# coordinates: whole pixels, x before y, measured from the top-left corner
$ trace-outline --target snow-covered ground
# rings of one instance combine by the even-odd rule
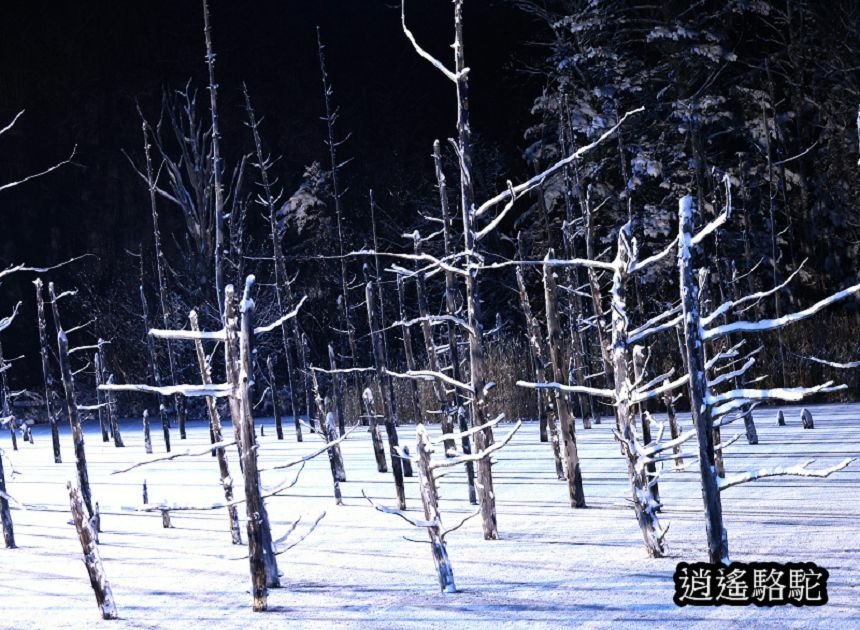
[[[394,505],[392,475],[377,473],[368,433],[359,428],[343,444],[348,483],[342,484],[345,506],[334,505],[328,461],[324,455],[309,463],[290,495],[267,501],[276,538],[302,516],[294,536],[301,536],[321,511],[328,515],[301,545],[278,557],[284,588],[269,591],[269,613],[251,613],[246,547],[231,546],[226,511],[172,513],[173,529],[163,529],[160,514],[135,512],[146,479],[150,501],[203,502],[223,500],[216,461],[210,455],[162,462],[113,476],[110,471],[145,458],[139,422],[123,425],[124,450],[102,443],[95,426],[88,426],[86,445],[92,489],[102,513],[101,553],[121,619],[102,622],[81,558],[81,551],[70,517],[65,481],[75,475],[69,427],[63,433],[63,465],[52,462],[49,432],[43,427],[35,431],[35,443],[12,453],[8,433],[0,438],[18,473],[6,469],[9,494],[32,508],[12,510],[18,549],[0,549],[0,628],[80,628],[106,624],[114,628],[319,627],[393,628],[512,627],[709,627],[726,623],[760,627],[860,628],[860,461],[826,479],[779,477],[732,488],[722,494],[732,560],[811,561],[830,570],[829,603],[824,607],[675,607],[672,575],[678,561],[706,561],[701,495],[695,469],[662,477],[663,523],[670,523],[667,559],[648,559],[628,501],[626,467],[607,421],[587,431],[576,426],[589,509],[569,509],[565,483],[556,479],[549,445],[538,443],[536,423],[526,423],[510,445],[498,454],[495,473],[500,541],[484,542],[477,517],[449,536],[448,546],[459,593],[440,593],[429,548],[421,542],[427,535],[394,516],[376,512],[362,496],[362,489],[378,503]],[[790,464],[814,457],[816,469],[860,453],[860,405],[812,406],[816,429],[801,429],[798,408],[784,407],[788,426],[777,428],[774,409],[757,411],[760,445],[750,447],[742,438],[732,446],[726,460],[729,473],[765,465]],[[286,424],[286,440],[277,442],[270,420],[264,420],[265,436],[260,439],[261,467],[285,462],[319,447],[318,437],[306,434],[300,445]],[[470,513],[462,471],[443,479],[441,509],[447,526]],[[209,435],[204,422],[193,422],[184,442],[173,429],[174,452],[207,444]],[[293,476],[293,470],[263,473],[263,485],[273,486]],[[409,509],[421,511],[415,478],[406,480]],[[152,422],[155,453],[164,452],[159,428]],[[400,427],[401,443],[413,442],[414,427]],[[230,449],[232,471],[239,480],[235,450]],[[496,436],[511,428],[502,424]]]

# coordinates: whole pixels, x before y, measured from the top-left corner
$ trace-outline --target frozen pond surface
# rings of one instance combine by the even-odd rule
[[[539,443],[537,423],[526,423],[509,446],[498,454],[495,473],[500,541],[484,542],[477,517],[449,537],[448,546],[459,594],[441,594],[427,544],[405,541],[427,537],[395,516],[378,513],[362,498],[362,490],[381,504],[395,505],[392,475],[377,473],[368,433],[358,428],[343,445],[348,482],[341,485],[346,506],[334,505],[328,461],[324,455],[308,464],[290,495],[267,500],[275,538],[281,536],[298,516],[303,518],[293,536],[300,536],[323,510],[328,514],[303,544],[278,557],[284,588],[269,591],[269,613],[251,613],[246,547],[231,546],[226,511],[172,513],[172,529],[163,529],[160,514],[135,512],[147,481],[150,502],[214,502],[223,500],[216,460],[209,455],[157,463],[115,476],[110,471],[145,458],[139,422],[123,424],[124,450],[102,442],[96,425],[87,425],[86,444],[92,490],[102,510],[101,553],[121,619],[101,622],[70,516],[65,482],[75,474],[69,427],[62,434],[64,464],[53,464],[48,429],[38,427],[34,442],[13,453],[7,432],[0,439],[18,474],[5,467],[9,494],[32,508],[12,511],[18,550],[0,549],[0,628],[158,628],[317,627],[394,628],[628,626],[703,628],[721,624],[789,628],[860,628],[860,461],[826,479],[778,477],[728,489],[722,495],[732,560],[811,561],[830,570],[829,604],[824,607],[675,607],[672,575],[678,561],[706,561],[701,495],[696,469],[666,473],[661,480],[664,525],[670,523],[667,559],[648,559],[628,501],[626,466],[606,420],[590,430],[577,429],[588,510],[569,509],[565,483],[556,480],[550,445]],[[860,453],[860,405],[811,406],[816,429],[802,430],[799,407],[784,407],[788,427],[776,427],[776,409],[759,409],[756,415],[760,444],[749,447],[743,438],[731,446],[726,459],[728,473],[816,458],[812,468],[823,468]],[[300,445],[286,422],[284,442],[276,440],[270,418],[260,441],[261,467],[282,463],[318,448],[320,439],[306,432]],[[441,517],[450,527],[470,512],[462,470],[441,481]],[[203,422],[190,422],[187,441],[172,432],[174,452],[207,445],[209,432]],[[408,508],[422,517],[416,478],[407,479]],[[294,470],[263,472],[263,486],[273,486],[293,476]],[[152,432],[155,454],[163,452],[160,427],[154,417]],[[401,444],[414,442],[414,427],[401,426]],[[232,473],[239,478],[235,449],[229,450]],[[737,424],[722,431],[725,440],[744,428]]]

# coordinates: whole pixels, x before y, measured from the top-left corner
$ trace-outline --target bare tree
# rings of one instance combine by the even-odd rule
[[[447,550],[446,535],[458,529],[470,519],[481,514],[480,508],[460,521],[456,526],[447,529],[443,527],[439,504],[438,478],[442,475],[445,469],[463,464],[467,461],[479,461],[490,457],[509,443],[521,426],[520,420],[503,439],[486,450],[471,454],[460,453],[446,454],[446,459],[433,461],[432,456],[435,451],[434,445],[456,440],[462,437],[460,433],[446,434],[432,441],[423,423],[419,423],[416,429],[416,454],[415,461],[419,475],[419,484],[424,512],[424,519],[417,519],[410,516],[401,509],[395,509],[375,504],[365,493],[365,497],[379,511],[399,516],[414,526],[426,528],[430,541],[432,555],[437,571],[441,591],[451,593],[456,592],[453,571]],[[498,424],[504,416],[501,415],[491,421],[492,426]],[[476,427],[466,432],[471,435],[484,427]]]

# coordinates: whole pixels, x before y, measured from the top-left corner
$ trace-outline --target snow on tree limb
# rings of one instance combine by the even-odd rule
[[[17,315],[22,302],[19,301],[15,306],[12,313],[8,316],[0,320],[0,331],[2,331],[9,327],[12,323]]]
[[[705,403],[712,406],[716,406],[726,402],[740,400],[750,401],[775,399],[790,402],[797,402],[808,396],[818,393],[843,390],[845,386],[833,386],[833,380],[825,383],[811,387],[797,387],[764,389],[740,388],[719,394],[706,394]]]
[[[645,401],[683,386],[689,382],[689,374],[684,374],[678,378],[653,389],[647,390],[635,390],[630,399],[630,404],[638,404]]]
[[[421,380],[432,380],[437,379],[445,383],[466,391],[470,393],[474,393],[471,385],[457,380],[443,373],[430,370],[409,370],[404,373],[400,373],[392,371],[386,368],[382,368],[384,373],[396,378],[409,378]]]
[[[94,254],[87,253],[82,255],[71,258],[55,265],[44,267],[33,267],[22,264],[10,266],[0,272],[0,279],[8,275],[18,272],[46,273],[60,268],[87,257],[95,257]]]
[[[274,330],[280,327],[284,323],[292,318],[296,317],[301,307],[306,300],[308,296],[302,296],[297,305],[291,311],[274,321],[264,326],[256,327],[253,331],[255,335],[266,333]]]
[[[225,341],[226,335],[224,328],[217,331],[199,331],[166,329],[156,329],[154,328],[149,330],[149,335],[155,338],[163,339],[192,341],[205,340]]]
[[[860,361],[855,361],[846,363],[834,362],[810,356],[802,356],[803,359],[838,369],[852,369],[860,367]]]
[[[415,527],[436,527],[440,524],[437,519],[429,520],[417,519],[410,516],[401,510],[377,504],[373,500],[369,498],[364,490],[362,490],[362,496],[378,511],[388,514],[392,514],[398,516]]]
[[[405,326],[411,326],[426,322],[433,326],[443,325],[449,323],[453,323],[461,327],[472,335],[476,334],[474,328],[469,325],[468,322],[458,317],[450,315],[426,315],[428,316],[415,318],[408,320],[399,320],[391,324],[389,328]]]
[[[335,440],[328,442],[324,446],[309,454],[286,463],[263,468],[259,468],[260,472],[275,470],[282,470],[297,465],[301,464],[310,460],[329,450],[330,448],[340,444],[342,442],[357,428],[354,426],[347,431],[341,436]],[[322,436],[319,436],[323,439],[326,439]]]
[[[722,383],[739,377],[746,373],[755,363],[755,358],[749,358],[742,367],[737,369],[720,375],[707,383],[709,387],[714,387]]]
[[[772,295],[789,284],[800,271],[808,259],[805,259],[798,267],[785,281],[767,290],[746,295],[735,300],[731,300],[723,303],[719,306],[710,314],[701,318],[702,325],[707,326],[719,317],[738,305],[752,301],[756,301]]]
[[[499,442],[495,443],[481,451],[476,453],[434,462],[429,467],[430,471],[434,470],[455,466],[469,462],[475,462],[484,459],[505,446],[510,442],[514,435],[522,427],[522,420],[518,420],[509,433]]]
[[[191,385],[157,386],[151,386],[143,384],[102,384],[97,388],[102,391],[128,391],[159,394],[167,397],[177,394],[189,397],[201,397],[205,396],[218,397],[225,397],[230,396],[232,392],[231,384]]]
[[[9,182],[0,186],[0,191],[8,189],[22,184],[26,182],[50,173],[66,164],[70,163],[74,157],[78,146],[76,144],[71,153],[67,159],[57,163],[42,171],[26,176],[20,180]]]
[[[704,330],[703,339],[707,341],[736,332],[745,331],[760,332],[777,329],[789,324],[808,318],[828,306],[860,292],[860,284],[856,284],[843,290],[833,294],[802,310],[776,318],[756,321],[739,321]]]
[[[487,428],[496,426],[500,421],[504,419],[504,413],[500,413],[496,418],[476,427],[473,427],[465,431],[446,433],[441,434],[438,438],[431,440],[431,444],[440,444],[448,440],[458,440],[472,435]]]
[[[718,480],[720,491],[734,486],[768,477],[779,476],[792,476],[825,478],[833,473],[843,469],[856,460],[856,458],[848,458],[829,468],[814,470],[806,469],[815,460],[811,459],[799,465],[787,467],[781,466],[751,470],[726,477]]]
[[[644,111],[645,107],[640,107],[624,114],[616,124],[605,132],[595,141],[578,149],[573,153],[542,172],[526,181],[515,186],[510,187],[505,191],[489,199],[479,206],[474,213],[474,217],[480,217],[499,203],[509,200],[515,195],[520,195],[532,190],[543,183],[550,176],[566,167],[602,143],[609,137],[615,133],[630,116]]]
[[[665,249],[641,261],[632,261],[627,273],[635,273],[656,263],[672,253],[676,248],[678,241],[678,237],[676,236]]]
[[[412,33],[406,24],[405,11],[405,0],[401,0],[401,25],[404,33],[418,55],[428,61],[441,72],[447,78],[456,84],[460,78],[468,72],[468,67],[457,73],[450,70],[441,62],[421,47]]]
[[[19,118],[24,114],[25,110],[20,110],[14,117],[10,123],[9,123],[0,130],[0,136],[7,132],[12,128],[13,128]]]
[[[576,385],[573,386],[555,382],[541,383],[537,383],[526,381],[517,381],[516,385],[522,387],[533,389],[553,389],[571,393],[579,393],[606,398],[614,398],[616,393],[612,390]]]
[[[171,460],[182,457],[194,457],[206,455],[217,449],[233,446],[238,442],[233,441],[225,441],[209,444],[205,449],[193,451],[189,448],[182,452],[175,453],[168,455],[155,457],[135,463],[123,468],[112,470],[111,475],[124,473],[139,467],[159,462]],[[84,408],[79,406],[79,409]]]

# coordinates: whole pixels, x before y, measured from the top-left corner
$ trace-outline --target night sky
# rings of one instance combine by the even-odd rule
[[[158,117],[163,91],[181,88],[190,80],[208,117],[207,69],[204,60],[203,16],[200,0],[153,0],[145,2],[37,0],[6,4],[0,26],[0,126],[5,126],[19,110],[27,110],[14,129],[0,138],[0,183],[14,181],[64,159],[77,146],[74,162],[47,176],[0,193],[0,264],[48,265],[87,252],[97,255],[51,276],[62,288],[83,287],[93,299],[110,301],[123,283],[137,286],[131,252],[152,247],[148,193],[122,153],[123,148],[137,161],[143,156],[137,103],[152,121]],[[340,109],[339,134],[351,134],[339,157],[354,159],[342,172],[345,211],[359,217],[367,211],[367,190],[372,187],[383,214],[399,212],[396,191],[433,188],[432,141],[455,136],[456,107],[453,85],[414,52],[400,28],[399,3],[392,0],[259,0],[252,2],[210,0],[223,145],[228,170],[250,149],[241,92],[245,80],[262,124],[263,141],[279,160],[275,172],[287,196],[299,186],[304,168],[315,160],[327,163],[316,27],[320,27],[336,104]],[[522,150],[530,105],[542,84],[523,70],[529,57],[546,53],[530,45],[538,27],[505,0],[471,0],[466,3],[466,53],[472,71],[471,104],[475,137],[514,178],[523,173]],[[0,291],[0,313],[5,316],[19,299],[23,304],[20,320],[3,337],[5,356],[28,355],[16,368],[17,379],[32,380],[38,372],[32,273],[5,280]],[[442,0],[411,0],[407,6],[408,23],[424,47],[450,64],[453,23],[452,3]],[[162,231],[170,259],[183,230],[177,208],[160,201]],[[82,309],[73,318],[87,318],[87,298],[83,293],[66,307]]]
[[[39,263],[87,250],[112,256],[140,238],[136,218],[147,213],[147,195],[120,151],[124,148],[137,158],[142,154],[136,101],[152,119],[158,114],[163,88],[181,88],[189,79],[200,89],[200,101],[206,103],[202,7],[198,0],[141,2],[27,2],[6,7],[0,27],[0,118],[5,124],[20,108],[27,111],[14,130],[0,141],[0,180],[8,182],[64,158],[77,145],[76,166],[0,196],[1,243],[0,260]],[[248,2],[211,1],[222,126],[227,158],[235,160],[247,141],[241,98],[241,81],[246,81],[259,116],[264,116],[263,139],[274,154],[283,156],[278,171],[288,192],[294,191],[305,165],[325,157],[316,26],[321,27],[336,104],[341,108],[340,132],[352,134],[341,155],[355,159],[343,176],[354,189],[410,184],[390,179],[433,176],[429,156],[432,140],[454,135],[455,108],[453,86],[413,52],[399,26],[399,4],[390,0],[263,0]],[[518,161],[529,104],[539,86],[525,75],[518,60],[531,36],[529,20],[504,1],[467,1],[467,60],[472,69],[472,107],[475,133],[495,144],[510,161]],[[450,1],[413,0],[407,5],[409,24],[426,48],[449,62],[453,19]]]

